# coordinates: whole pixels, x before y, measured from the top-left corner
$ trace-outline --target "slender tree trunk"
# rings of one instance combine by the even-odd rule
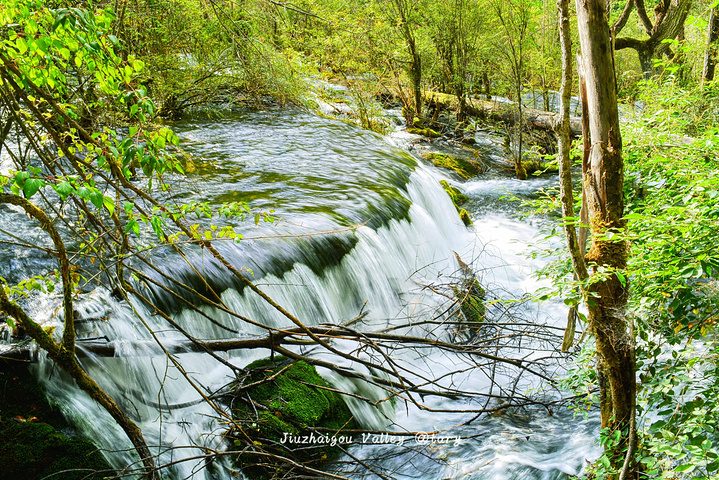
[[[415,115],[421,119],[422,119],[422,91],[421,87],[422,73],[421,57],[418,51],[415,39],[406,18],[402,17],[403,25],[403,33],[411,59],[409,74],[411,79],[412,85]]]
[[[414,97],[416,116],[422,119],[422,94],[421,83],[422,77],[421,56],[413,49],[413,62],[411,75],[412,77]]]
[[[487,100],[491,100],[492,96],[491,97],[490,82],[486,69],[482,74],[483,92],[484,95]]]
[[[571,34],[569,20],[569,0],[557,0],[559,30],[562,59],[562,78],[560,90],[561,103],[560,108],[561,121],[558,127],[558,141],[560,195],[563,217],[574,219],[575,215],[570,151],[571,141],[570,107],[571,99],[572,71]],[[580,245],[576,227],[570,221],[565,221],[565,234],[572,262],[575,280],[585,280],[588,276],[583,253]],[[573,345],[576,328],[577,307],[573,305],[568,313],[567,322],[561,351],[568,351]]]
[[[622,234],[625,227],[624,219],[623,168],[612,41],[603,0],[576,0],[577,16],[588,111],[588,121],[591,138],[588,161],[589,165],[583,181],[593,239],[592,246],[586,257],[593,266],[593,278],[586,292],[590,326],[595,336],[597,348],[597,367],[600,378],[601,426],[621,433],[618,446],[608,442],[606,447],[613,467],[621,473],[613,478],[635,478],[633,456],[635,441],[634,425],[636,386],[633,332],[626,316],[627,288],[626,265],[628,253],[628,245]],[[599,267],[606,273],[597,276]]]
[[[119,424],[133,444],[142,461],[145,471],[145,478],[156,479],[157,475],[153,458],[140,429],[80,366],[75,355],[75,331],[73,305],[73,284],[71,280],[71,266],[68,259],[64,243],[59,233],[45,213],[25,198],[7,193],[0,193],[0,204],[10,204],[22,207],[30,217],[39,222],[40,226],[52,239],[60,267],[62,282],[64,321],[62,340],[58,343],[18,305],[5,294],[4,285],[0,284],[0,310],[15,319],[35,342],[47,352],[48,357],[71,377],[81,389],[87,393],[104,408]]]
[[[516,123],[516,151],[514,159],[515,161],[515,172],[518,179],[523,180],[527,180],[527,172],[522,162],[523,154],[523,132],[524,124],[523,119],[521,89],[521,73],[518,73],[515,86],[517,97],[517,116],[518,120]],[[521,64],[516,68],[521,72]]]
[[[711,9],[708,30],[708,37],[707,46],[705,54],[702,81],[704,83],[714,80],[715,69],[717,54],[719,35],[719,12],[716,7]]]
[[[560,198],[564,217],[571,218],[575,217],[570,151],[571,143],[570,110],[572,77],[571,36],[569,21],[569,0],[558,0],[557,4],[559,12],[559,28],[562,57],[562,80],[560,89],[561,103],[560,107],[561,121],[558,132],[559,146],[558,150],[559,158]],[[575,277],[581,280],[587,279],[588,275],[580,245],[576,227],[571,223],[565,221],[565,232],[570,253]]]

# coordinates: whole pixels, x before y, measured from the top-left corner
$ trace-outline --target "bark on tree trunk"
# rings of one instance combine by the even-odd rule
[[[422,119],[422,96],[421,81],[422,77],[421,66],[421,58],[415,50],[414,42],[412,42],[412,61],[411,74],[414,98],[415,115],[421,119]]]
[[[521,122],[517,122],[515,126],[516,143],[517,145],[516,151],[514,155],[515,173],[519,180],[527,180],[527,172],[522,162],[523,158],[523,127]],[[523,118],[523,113],[521,91],[521,85],[518,81],[516,84],[517,106],[517,118]]]
[[[607,444],[608,453],[614,468],[621,473],[613,478],[634,478],[633,450],[635,434],[633,430],[635,410],[636,384],[633,332],[625,314],[628,287],[625,274],[628,246],[622,235],[625,225],[623,218],[624,199],[623,190],[623,168],[612,41],[603,0],[576,0],[582,66],[586,88],[586,97],[591,145],[588,158],[589,168],[583,179],[593,240],[587,259],[593,266],[593,278],[587,290],[587,304],[590,326],[595,336],[597,348],[598,372],[601,378],[600,391],[602,426],[621,433],[619,445]],[[597,275],[599,267],[610,274]]]
[[[707,46],[705,54],[702,79],[702,83],[711,82],[714,78],[716,61],[717,57],[717,50],[719,47],[717,44],[719,39],[719,12],[716,7],[711,9],[708,30],[708,37]]]
[[[574,218],[575,216],[570,150],[571,144],[571,132],[570,111],[572,76],[571,43],[571,34],[569,20],[569,0],[557,0],[561,52],[562,56],[562,78],[560,90],[561,104],[560,110],[561,120],[558,130],[558,142],[560,194],[563,216],[567,218]],[[565,220],[565,233],[574,271],[574,279],[582,281],[586,279],[588,275],[580,242],[575,225]],[[573,345],[576,328],[576,306],[572,306],[568,315],[566,328],[561,351],[568,351]]]
[[[647,80],[651,79],[654,73],[653,51],[637,50],[639,60],[644,77]]]

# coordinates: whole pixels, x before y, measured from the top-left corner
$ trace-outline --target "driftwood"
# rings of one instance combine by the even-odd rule
[[[467,113],[473,116],[485,118],[510,124],[516,124],[518,120],[518,113],[514,103],[492,101],[472,98],[466,98]],[[527,127],[555,132],[561,123],[561,114],[524,107],[521,112]],[[426,98],[429,103],[444,108],[457,109],[459,105],[457,97],[453,95],[433,92],[425,92]],[[578,137],[582,134],[581,117],[570,117],[570,129],[572,137]]]

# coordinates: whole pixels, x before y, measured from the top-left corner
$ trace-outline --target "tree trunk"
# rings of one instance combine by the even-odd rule
[[[655,23],[653,26],[646,13],[644,0],[635,0],[636,9],[646,31],[650,38],[643,40],[625,37],[617,38],[614,45],[615,50],[631,48],[637,51],[642,70],[646,79],[651,77],[654,72],[653,58],[665,51],[667,47],[664,41],[668,39],[673,39],[677,37],[683,28],[693,0],[666,0],[661,3],[660,9],[656,11]],[[618,33],[619,29],[615,29],[614,34]]]
[[[415,110],[416,115],[422,120],[422,93],[421,82],[422,78],[421,63],[421,58],[417,52],[413,52],[413,58],[411,75],[412,79],[414,96]]]
[[[582,183],[586,192],[588,213],[593,235],[593,244],[585,259],[592,264],[594,280],[589,283],[587,294],[590,327],[595,336],[597,348],[597,367],[600,378],[601,426],[621,433],[619,445],[608,442],[605,447],[613,467],[622,473],[612,478],[633,478],[635,474],[633,456],[635,441],[634,425],[636,386],[633,332],[625,314],[627,298],[626,269],[628,246],[622,235],[625,225],[623,218],[624,199],[623,188],[623,168],[612,41],[603,0],[576,0],[582,66],[587,93],[588,121],[591,138],[587,170]],[[597,275],[600,268],[606,273]]]
[[[569,23],[569,0],[558,0],[560,41],[562,56],[562,80],[560,89],[561,101],[560,113],[562,118],[558,131],[559,148],[558,146],[560,196],[564,218],[575,218],[570,152],[571,144],[570,111],[572,76],[571,45],[571,35]],[[572,223],[565,221],[565,233],[572,261],[575,279],[585,280],[588,276],[576,228]]]
[[[518,117],[517,109],[514,105],[503,102],[488,101],[481,99],[465,97],[465,110],[468,116],[479,117],[485,119],[490,119],[510,125],[515,125],[519,122],[523,123],[526,128],[550,131],[555,131],[561,123],[561,115],[553,112],[543,111],[525,107],[522,108],[522,118]],[[424,95],[429,104],[434,104],[446,109],[459,109],[459,101],[456,96],[447,94],[425,91]],[[570,133],[573,138],[582,135],[581,117],[570,117]]]
[[[702,78],[702,83],[711,82],[714,78],[716,61],[717,57],[717,50],[719,47],[717,44],[719,39],[719,13],[716,8],[712,8],[711,10],[708,29],[708,37],[707,46],[705,54]]]
[[[562,58],[562,77],[560,89],[560,108],[561,122],[558,127],[558,153],[560,196],[563,218],[568,219],[575,217],[572,175],[571,170],[571,123],[570,110],[572,77],[571,44],[571,33],[569,21],[569,0],[557,0],[560,43]],[[565,234],[572,262],[575,280],[586,280],[588,275],[577,229],[571,221],[564,220]],[[573,344],[576,329],[577,305],[570,307],[567,318],[567,324],[562,345],[562,352],[569,351]]]
[[[641,50],[637,50],[639,60],[642,71],[645,79],[648,80],[654,75],[653,51]]]
[[[18,305],[7,296],[4,285],[0,283],[0,310],[15,319],[38,345],[46,351],[49,358],[64,371],[69,374],[79,387],[105,408],[121,427],[133,444],[145,468],[145,478],[155,479],[157,476],[153,458],[140,429],[79,365],[75,352],[75,331],[73,305],[73,284],[71,280],[71,267],[66,252],[64,241],[50,219],[44,212],[25,198],[12,194],[0,193],[0,204],[9,204],[21,207],[30,217],[39,222],[40,226],[51,238],[55,247],[61,273],[62,283],[64,322],[62,340],[58,343]]]

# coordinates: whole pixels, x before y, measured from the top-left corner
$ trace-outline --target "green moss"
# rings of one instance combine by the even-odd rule
[[[478,163],[451,155],[433,152],[424,156],[426,158],[432,161],[435,166],[452,170],[465,179],[469,179],[482,173],[482,168]]]
[[[469,226],[473,225],[473,223],[468,212],[464,209],[460,209],[459,212],[459,216],[465,225],[465,226]]]
[[[441,180],[440,184],[451,199],[458,213],[460,218],[466,226],[472,226],[472,221],[467,211],[459,206],[464,204],[469,198],[458,189],[452,186],[445,180]]]
[[[486,313],[486,307],[484,302],[485,296],[485,290],[475,282],[469,289],[462,292],[461,293],[463,301],[461,305],[461,310],[467,322],[474,323],[481,323],[483,320]]]
[[[464,330],[473,335],[477,332],[484,322],[486,311],[486,291],[481,285],[471,267],[461,260],[458,255],[456,257],[460,265],[461,273],[461,280],[454,285],[454,295],[459,304],[461,316],[460,317],[466,324]]]
[[[441,134],[435,131],[430,128],[419,128],[411,127],[407,128],[407,132],[413,134],[420,135],[431,138],[437,138],[441,137]]]
[[[237,424],[244,426],[241,432],[233,432],[235,446],[244,449],[248,448],[269,454],[287,457],[304,464],[318,466],[341,451],[339,447],[330,445],[328,441],[302,443],[287,441],[287,435],[297,438],[310,435],[330,437],[339,435],[343,429],[356,429],[357,425],[342,396],[332,390],[317,372],[315,367],[303,361],[292,362],[284,357],[278,357],[274,360],[264,359],[254,362],[246,367],[249,372],[242,384],[247,385],[258,384],[244,390],[233,399],[233,416]],[[284,468],[279,462],[269,461],[267,456],[256,457],[248,452],[239,456],[238,461],[245,472],[260,478],[269,475],[270,470]]]
[[[25,366],[11,365],[1,365],[0,370],[0,461],[2,465],[0,472],[0,480],[31,480],[43,478],[58,472],[64,473],[51,477],[66,480],[85,479],[89,480],[102,478],[111,469],[104,458],[91,443],[79,437],[69,437],[57,429],[69,428],[61,414],[46,401],[44,393]],[[102,471],[104,474],[93,473]]]
[[[0,442],[0,457],[3,463],[0,479],[40,479],[58,472],[64,472],[56,477],[64,480],[97,479],[105,477],[97,472],[108,472],[109,467],[103,457],[91,443],[81,439],[71,439],[51,426],[43,423],[9,421],[3,424],[2,435]]]
[[[465,203],[469,198],[461,192],[458,188],[452,186],[445,180],[441,180],[440,184],[443,188],[450,197],[455,206],[457,207]]]
[[[555,174],[559,172],[559,167],[557,162],[542,163],[537,160],[530,160],[526,161],[523,161],[522,164],[526,171],[527,175],[540,175],[546,173],[550,173]]]

